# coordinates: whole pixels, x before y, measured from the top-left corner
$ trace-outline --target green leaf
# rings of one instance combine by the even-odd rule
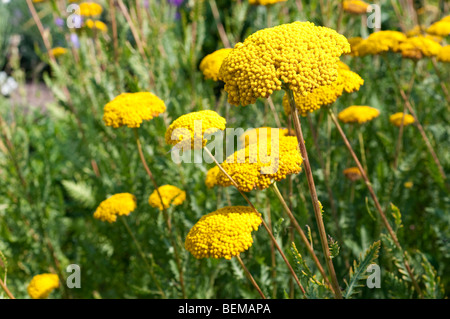
[[[83,182],[76,183],[65,179],[62,183],[69,196],[74,200],[86,208],[90,208],[94,207],[95,203],[95,199],[93,194],[93,190],[90,186]]]

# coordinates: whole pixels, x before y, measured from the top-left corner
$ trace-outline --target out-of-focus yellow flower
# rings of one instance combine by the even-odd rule
[[[285,179],[287,175],[296,174],[301,171],[302,158],[300,154],[296,137],[292,136],[282,136],[277,140],[273,135],[270,139],[261,139],[257,143],[251,144],[229,156],[222,165],[223,169],[230,175],[237,184],[239,189],[242,191],[248,192],[256,188],[261,189],[267,188],[275,181],[279,181]],[[217,175],[217,184],[226,187],[233,185],[230,180],[221,170]]]
[[[337,79],[337,62],[342,54],[351,50],[346,38],[335,31],[325,27],[319,27],[310,22],[295,22],[261,30],[251,35],[242,43],[237,43],[232,51],[223,62],[219,74],[219,79],[225,82],[225,90],[228,94],[228,100],[231,104],[244,106],[254,103],[260,97],[267,98],[275,91],[281,90],[283,83],[298,95],[304,95],[321,86],[329,85]]]
[[[165,112],[166,108],[164,102],[151,92],[138,92],[136,93],[123,93],[121,94],[105,105],[103,119],[105,125],[117,128],[123,126],[127,126],[131,128],[138,128],[144,120],[150,120],[162,113]]]
[[[209,188],[213,188],[217,183],[217,176],[220,171],[220,167],[216,166],[207,171],[206,177],[205,180],[205,185]]]
[[[352,48],[352,55],[357,56],[375,55],[390,51],[395,49],[399,44],[407,39],[406,35],[401,32],[388,30],[386,31],[380,31],[370,34],[368,38],[361,41]]]
[[[54,289],[58,288],[59,284],[59,279],[57,275],[49,273],[43,273],[45,274],[40,274],[33,277],[27,288],[27,291],[30,297],[34,299],[46,299],[49,295]]]
[[[404,115],[404,120],[403,125],[406,126],[411,124],[415,122],[414,118],[413,116],[409,114],[405,114],[402,112],[397,112],[399,113],[392,114],[389,119],[392,124],[400,128],[402,121]]]
[[[404,187],[408,189],[412,188],[414,184],[412,183],[414,182],[408,181],[404,183]]]
[[[367,12],[367,8],[371,5],[361,0],[344,0],[343,3],[343,10],[346,12],[361,15],[359,14],[364,14]]]
[[[444,37],[450,35],[450,21],[442,20],[441,20],[434,23],[426,30],[428,32],[427,33]]]
[[[185,248],[196,258],[221,258],[230,259],[249,249],[253,245],[252,231],[257,231],[259,226],[262,222],[261,215],[249,207],[241,206],[228,206],[203,216],[192,228],[187,235],[185,242]]]
[[[440,44],[434,41],[429,38],[422,36],[418,36],[414,37],[408,38],[397,46],[394,51],[401,53],[403,58],[408,58],[418,60],[425,56],[427,57],[434,56],[438,55],[441,49],[442,48]]]
[[[207,141],[204,134],[212,134],[220,130],[225,130],[226,126],[226,120],[214,111],[208,110],[201,111],[186,114],[180,117],[173,122],[166,131],[165,138],[167,144],[175,146],[179,148],[184,148],[189,147],[189,143],[192,150],[202,148],[206,145]]]
[[[65,48],[61,47],[56,47],[52,49],[48,52],[51,52],[54,57],[59,57],[66,54],[69,51]]]
[[[379,116],[380,113],[378,109],[368,106],[362,106],[354,105],[347,108],[341,111],[338,115],[339,120],[345,123],[357,123],[361,124],[370,121]]]
[[[248,130],[239,137],[239,141],[242,146],[245,147],[251,144],[258,143],[260,139],[271,139],[272,133],[276,131],[279,137],[285,136],[289,133],[288,129],[283,129],[267,127],[259,127],[261,128],[256,128],[249,130]],[[274,135],[276,134],[275,132]]]
[[[163,185],[158,188],[160,194],[162,198],[163,204],[162,204],[159,196],[157,191],[155,189],[149,197],[148,201],[150,206],[157,208],[160,210],[167,209],[172,205],[175,206],[181,205],[186,199],[186,192],[173,185]]]
[[[100,203],[100,204],[94,213],[94,218],[111,223],[115,222],[117,220],[117,216],[129,215],[129,214],[136,209],[137,205],[135,196],[129,193],[120,193],[112,196]]]
[[[103,9],[98,3],[92,2],[82,2],[84,3],[80,3],[79,8],[80,6],[80,15],[89,17],[96,16],[100,15],[103,11]]]
[[[249,4],[252,5],[260,5],[267,6],[280,2],[284,2],[288,0],[249,0]]]
[[[350,43],[351,51],[346,54],[350,54],[352,56],[357,56],[358,54],[357,47],[364,39],[361,37],[353,37],[348,39],[349,45]]]
[[[353,182],[361,178],[362,176],[362,175],[358,167],[352,167],[344,169],[343,173],[346,178]]]
[[[437,60],[443,62],[450,62],[450,45],[445,45],[447,46],[443,46],[440,50],[437,57]]]
[[[85,25],[90,29],[95,29],[100,31],[105,32],[107,31],[107,27],[106,24],[101,21],[97,20],[87,19]]]
[[[220,68],[224,60],[227,56],[232,50],[231,48],[223,48],[225,49],[220,49],[204,57],[201,62],[199,66],[200,69],[204,75],[205,79],[213,79],[214,81],[218,81],[218,76]]]
[[[448,16],[443,17],[440,21],[443,21],[450,22],[450,15]]]

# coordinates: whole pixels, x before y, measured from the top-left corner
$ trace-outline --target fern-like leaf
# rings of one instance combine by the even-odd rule
[[[95,203],[95,199],[93,193],[93,189],[87,183],[81,182],[76,183],[68,180],[63,180],[62,184],[70,197],[85,208],[90,208],[94,207]]]

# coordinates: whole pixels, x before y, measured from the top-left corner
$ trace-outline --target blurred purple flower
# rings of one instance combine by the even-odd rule
[[[184,0],[168,0],[169,5],[170,4],[178,7],[182,5],[180,4],[182,4]]]
[[[143,3],[145,8],[148,9],[149,7],[149,0],[144,0]]]
[[[56,17],[55,20],[55,24],[60,27],[63,27],[64,25],[64,19],[60,18],[61,17]]]
[[[70,38],[71,41],[74,47],[78,49],[80,46],[78,35],[75,33],[71,33]]]

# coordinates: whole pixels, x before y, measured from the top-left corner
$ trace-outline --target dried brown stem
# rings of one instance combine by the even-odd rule
[[[237,259],[244,270],[244,271],[251,282],[260,295],[262,299],[266,299],[266,298],[262,291],[249,271],[243,262],[240,256],[238,255],[237,254],[236,259]]]

